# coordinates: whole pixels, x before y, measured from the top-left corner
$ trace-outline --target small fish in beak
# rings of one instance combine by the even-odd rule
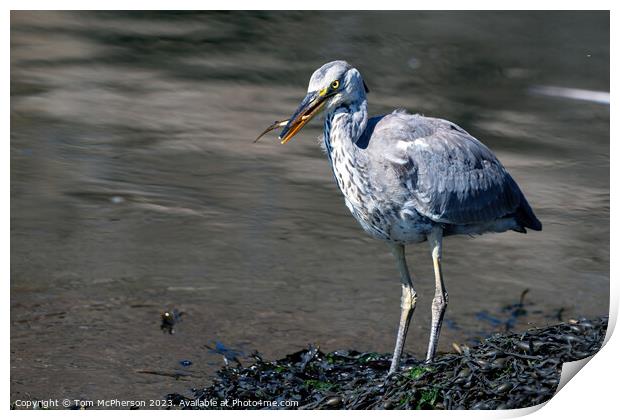
[[[268,132],[280,127],[284,127],[279,136],[282,144],[286,143],[311,120],[314,116],[320,112],[325,104],[325,100],[333,95],[327,93],[327,88],[320,91],[309,92],[302,101],[298,108],[288,120],[277,121],[262,132],[254,142],[255,142]]]
[[[288,124],[289,120],[283,120],[281,121],[276,121],[271,125],[264,130],[253,142],[254,143],[258,142],[259,139],[269,132],[278,128],[286,126]]]

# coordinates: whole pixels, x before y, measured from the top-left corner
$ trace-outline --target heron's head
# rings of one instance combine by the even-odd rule
[[[323,109],[330,110],[343,105],[358,103],[366,99],[367,88],[359,71],[344,61],[334,61],[324,65],[315,71],[310,80],[307,94],[286,124],[279,137],[283,144],[287,142],[306,124]]]

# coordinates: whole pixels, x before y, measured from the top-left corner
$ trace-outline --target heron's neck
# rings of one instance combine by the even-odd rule
[[[355,154],[358,149],[355,144],[363,133],[366,127],[368,119],[367,106],[367,102],[365,99],[358,102],[342,105],[332,110],[329,110],[325,118],[324,129],[324,141],[328,155],[332,160],[332,153],[335,148],[342,149],[349,155]]]
[[[324,128],[324,138],[325,146],[335,180],[345,198],[345,202],[355,216],[363,204],[360,198],[366,195],[370,186],[362,169],[365,165],[365,150],[355,145],[367,126],[367,102],[364,100],[357,103],[344,106],[329,111],[326,116]]]

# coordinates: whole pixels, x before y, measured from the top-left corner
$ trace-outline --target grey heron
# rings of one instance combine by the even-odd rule
[[[397,371],[417,297],[405,257],[405,245],[429,241],[435,276],[435,293],[432,303],[432,321],[426,361],[431,361],[434,357],[448,299],[441,268],[443,237],[462,234],[470,235],[512,230],[526,234],[526,229],[541,230],[542,226],[516,183],[493,153],[482,143],[457,125],[443,119],[427,117],[398,110],[386,115],[369,118],[367,108],[367,87],[359,71],[344,61],[334,61],[321,66],[311,76],[307,94],[289,120],[277,121],[260,135],[279,127],[284,127],[279,137],[283,144],[287,142],[318,113],[324,110],[323,144],[337,184],[351,213],[368,234],[387,243],[396,259],[402,287],[400,319],[395,347],[389,373]]]

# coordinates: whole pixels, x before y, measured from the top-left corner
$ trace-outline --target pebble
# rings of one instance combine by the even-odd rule
[[[494,391],[501,394],[505,393],[510,390],[513,386],[512,384],[508,382],[504,382],[496,387]]]
[[[515,347],[521,350],[528,352],[530,352],[530,347],[529,342],[524,341],[520,341],[516,343],[515,342]]]
[[[503,369],[506,364],[506,358],[498,358],[491,363],[491,368],[494,369]]]
[[[572,334],[566,334],[561,337],[561,339],[567,342],[572,342],[581,340],[580,339],[580,338]]]
[[[476,403],[470,408],[473,410],[484,410],[489,409],[489,406],[487,402],[485,401],[481,401]]]

